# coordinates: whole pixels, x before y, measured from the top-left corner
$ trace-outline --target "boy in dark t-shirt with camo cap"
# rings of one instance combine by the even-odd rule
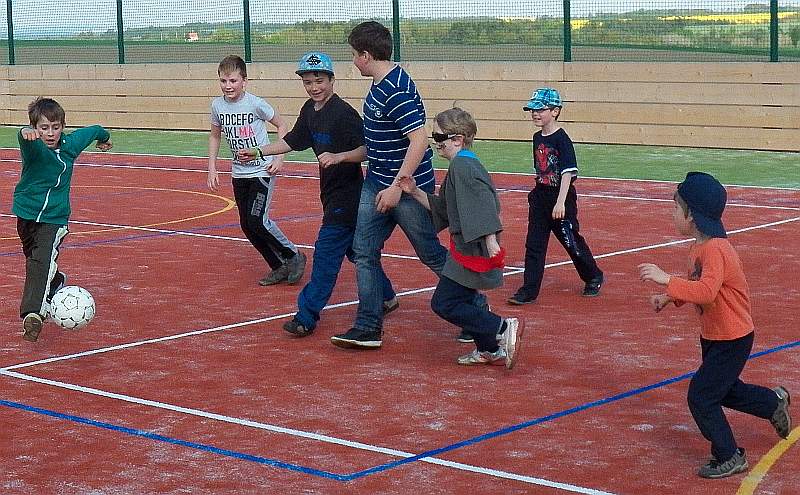
[[[237,156],[240,160],[250,161],[256,158],[312,148],[319,160],[320,196],[323,207],[323,219],[315,245],[311,279],[298,296],[298,311],[293,319],[282,326],[288,332],[300,337],[310,335],[314,330],[320,318],[320,313],[329,301],[345,255],[352,260],[352,245],[363,178],[361,163],[366,157],[363,135],[363,123],[356,110],[334,93],[334,74],[332,61],[327,54],[320,52],[308,52],[301,57],[296,73],[302,78],[303,85],[310,98],[304,103],[293,129],[277,142],[256,148],[240,150]],[[383,290],[384,314],[392,311],[399,306],[391,283],[379,267]]]
[[[597,296],[604,280],[603,273],[598,267],[588,245],[580,234],[577,216],[577,196],[574,184],[578,169],[573,143],[565,131],[557,123],[563,103],[557,90],[550,88],[538,88],[523,109],[530,112],[535,126],[542,128],[533,135],[533,164],[536,181],[535,189],[528,194],[529,210],[529,221],[526,242],[524,283],[508,301],[509,304],[518,305],[532,303],[538,296],[542,281],[549,238],[551,231],[566,250],[585,285],[583,291],[583,296]]]

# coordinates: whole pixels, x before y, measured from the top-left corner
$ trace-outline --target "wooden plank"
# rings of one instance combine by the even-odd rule
[[[756,129],[743,127],[735,128],[727,128],[692,126],[640,125],[632,124],[594,124],[573,123],[564,126],[575,142],[585,143],[699,147],[800,152],[800,129]],[[513,121],[478,121],[479,139],[503,139],[527,141],[531,139],[532,132]]]
[[[732,126],[741,127],[745,122],[755,127],[800,128],[800,106],[724,105],[679,105],[636,103],[620,104],[616,103],[574,102],[569,104],[561,111],[560,122],[657,124],[676,125],[692,125],[726,127]],[[432,116],[455,105],[468,111],[478,120],[510,120],[530,123],[530,114],[522,110],[524,102],[513,101],[459,100],[441,100],[429,98],[425,101],[427,112]]]
[[[787,82],[800,83],[800,71],[795,63],[714,63],[692,62],[685,63],[675,62],[668,63],[610,62],[575,62],[564,64],[564,81],[599,82],[603,81],[646,82],[755,83],[764,83]]]
[[[563,80],[563,62],[512,62],[472,62],[462,61],[460,62],[411,62],[402,65],[418,84],[422,81],[451,81],[455,80],[472,81],[528,81],[532,78],[553,81]]]

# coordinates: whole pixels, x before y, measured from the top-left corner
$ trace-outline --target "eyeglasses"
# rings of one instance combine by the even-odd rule
[[[460,134],[450,134],[433,132],[432,135],[432,139],[437,143],[441,143],[445,141],[454,137],[458,136]]]

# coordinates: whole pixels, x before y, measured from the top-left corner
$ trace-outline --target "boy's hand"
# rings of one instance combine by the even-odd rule
[[[376,196],[375,203],[376,201],[376,208],[379,213],[385,213],[396,206],[399,202],[403,190],[399,187],[395,187],[394,185],[386,188],[379,192]]]
[[[246,149],[241,149],[236,152],[236,159],[241,162],[248,162],[258,158],[258,152],[257,148],[244,148]]]
[[[40,134],[38,130],[28,127],[21,129],[21,135],[24,139],[29,141],[33,141],[40,138]]]
[[[267,168],[267,172],[272,175],[276,174],[282,167],[284,163],[284,159],[283,156],[274,156],[273,160]]]
[[[670,275],[665,272],[656,265],[651,263],[643,263],[638,266],[641,281],[652,281],[658,284],[667,285],[670,280]]]
[[[217,191],[219,186],[219,173],[215,170],[209,170],[207,180],[207,184],[209,188],[213,191]]]
[[[109,150],[112,149],[113,145],[111,140],[110,139],[104,142],[97,142],[95,147],[99,150],[104,152]]]
[[[557,220],[563,219],[565,215],[565,207],[564,203],[556,203],[556,204],[553,209],[552,214],[552,219]]]
[[[488,254],[490,258],[495,256],[499,253],[501,249],[497,239],[495,235],[486,236],[486,245]]]
[[[416,185],[415,180],[412,176],[403,176],[397,178],[396,184],[401,188],[404,193],[412,194],[417,189]]]
[[[336,165],[341,163],[342,159],[340,154],[336,153],[325,152],[318,155],[318,160],[320,167],[325,168],[332,165]]]
[[[673,300],[666,294],[657,294],[650,297],[650,305],[654,308],[655,312],[659,312]]]

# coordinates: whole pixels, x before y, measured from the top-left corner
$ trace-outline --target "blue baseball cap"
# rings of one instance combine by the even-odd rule
[[[723,185],[712,176],[706,173],[698,172],[689,172],[683,182],[678,185],[677,190],[678,195],[686,202],[695,224],[698,230],[709,237],[723,238],[727,237],[726,231],[721,219],[727,200],[727,194]]]
[[[539,110],[546,108],[562,107],[562,101],[558,91],[556,89],[544,87],[546,88],[540,88],[535,91],[528,102],[523,108],[524,111]]]
[[[308,52],[301,57],[298,64],[298,68],[296,74],[301,75],[310,72],[320,72],[334,75],[333,64],[330,57],[326,54],[321,52]]]

